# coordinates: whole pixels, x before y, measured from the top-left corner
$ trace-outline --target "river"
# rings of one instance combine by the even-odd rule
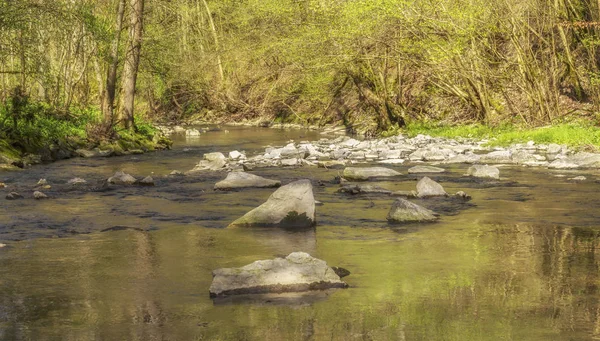
[[[439,223],[389,226],[385,218],[394,199],[384,196],[351,196],[335,193],[339,186],[329,183],[340,171],[317,168],[259,169],[254,173],[286,183],[303,177],[313,180],[315,197],[324,204],[317,207],[317,229],[295,233],[273,229],[224,228],[232,221],[265,201],[273,189],[256,189],[233,192],[213,192],[213,184],[226,176],[223,172],[184,177],[165,177],[173,170],[190,170],[206,152],[244,150],[251,154],[269,145],[285,145],[290,138],[296,141],[320,139],[318,132],[232,127],[226,131],[211,131],[196,139],[178,138],[172,151],[101,159],[72,159],[34,167],[22,172],[0,174],[0,180],[28,197],[41,177],[50,183],[49,200],[3,200],[8,189],[0,190],[0,242],[8,245],[0,249],[0,340],[477,340],[600,340],[600,184],[593,181],[599,173],[554,171],[519,167],[502,167],[502,181],[474,181],[463,176],[467,165],[447,166],[448,174],[432,176],[452,194],[462,189],[474,198],[467,204],[439,200],[417,201],[443,214]],[[214,301],[207,295],[213,268],[242,266],[257,260],[284,256],[294,251],[302,251],[351,271],[347,289],[304,294],[250,296]],[[94,185],[120,169],[137,177],[154,176],[156,187],[120,187],[109,190],[72,190],[65,182],[79,176]],[[376,184],[394,190],[414,190],[417,175]],[[589,180],[580,183],[566,180],[573,175],[585,175]],[[408,165],[390,167],[406,173]]]

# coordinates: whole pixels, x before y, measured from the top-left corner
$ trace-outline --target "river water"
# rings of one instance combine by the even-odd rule
[[[502,168],[502,181],[473,181],[464,177],[466,166],[450,166],[448,175],[434,176],[450,193],[463,190],[474,198],[468,203],[434,200],[417,202],[443,214],[439,223],[390,226],[384,219],[394,199],[381,196],[352,197],[336,193],[338,186],[329,183],[340,171],[312,168],[255,170],[256,174],[288,182],[301,178],[312,179],[316,198],[325,204],[317,207],[318,225],[314,231],[294,233],[273,229],[227,229],[228,223],[265,201],[273,189],[257,189],[232,192],[213,192],[213,184],[226,176],[220,172],[187,177],[164,177],[174,169],[185,171],[193,168],[205,152],[243,150],[250,154],[269,145],[285,145],[288,140],[314,140],[321,137],[315,132],[251,128],[228,128],[231,132],[213,131],[195,140],[178,139],[172,151],[102,159],[74,159],[34,167],[24,172],[0,173],[0,181],[30,197],[37,180],[45,177],[53,188],[46,191],[52,200],[3,200],[8,189],[0,190],[0,242],[8,245],[0,250],[0,340],[595,340],[600,339],[600,185],[596,173],[572,173],[520,167]],[[260,259],[286,255],[294,251],[304,251],[333,265],[351,270],[348,289],[297,295],[247,296],[213,302],[208,294],[213,268],[241,266]],[[120,169],[137,177],[153,175],[156,187],[126,187],[99,191],[93,186]],[[414,190],[417,176],[409,176],[376,184],[394,190]],[[85,178],[91,185],[76,191],[65,184],[71,177]],[[576,175],[586,175],[588,180],[579,184],[566,179]],[[392,167],[406,174],[407,165]]]

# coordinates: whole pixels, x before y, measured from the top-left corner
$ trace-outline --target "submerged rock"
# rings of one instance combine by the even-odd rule
[[[23,199],[23,196],[16,192],[10,192],[6,197],[7,200],[12,200]]]
[[[48,196],[42,192],[38,191],[36,191],[33,193],[34,199],[38,200],[45,199],[49,198],[48,197]]]
[[[68,181],[67,184],[72,185],[76,185],[83,184],[87,183],[87,181],[81,178],[73,178]]]
[[[416,191],[405,191],[399,190],[401,191],[396,191],[390,194],[393,196],[398,197],[413,198],[417,198],[418,195]]]
[[[318,162],[318,166],[319,168],[323,168],[330,169],[328,168],[335,169],[340,168],[340,169],[345,167],[346,163],[347,162],[335,160],[331,160],[329,161],[320,161]]]
[[[345,185],[338,190],[339,193],[345,193],[354,195],[359,194],[384,194],[388,195],[392,193],[392,191],[378,186],[366,185]]]
[[[48,185],[48,184],[47,180],[42,178],[42,179],[39,180],[36,185],[39,186],[43,186]]]
[[[263,177],[248,173],[244,172],[230,172],[225,179],[215,184],[214,189],[217,190],[226,190],[242,188],[267,188],[278,187],[281,185],[281,181],[267,179]]]
[[[263,260],[257,261],[240,268],[221,268],[213,271],[213,280],[209,290],[210,296],[215,297],[231,295],[294,292],[335,288],[346,288],[348,285],[340,279],[340,277],[325,261],[315,258],[304,252],[293,252],[285,258],[277,258],[270,260]]]
[[[361,168],[357,167],[346,167],[343,172],[343,177],[348,180],[368,180],[373,178],[388,177],[393,177],[401,175],[401,173],[391,169],[383,167],[365,167]]]
[[[387,220],[392,223],[400,223],[423,222],[432,222],[437,220],[438,218],[434,212],[427,209],[411,202],[407,200],[401,198],[396,200],[393,204],[391,209],[388,214]]]
[[[118,171],[111,177],[107,179],[108,183],[112,184],[123,185],[133,185],[137,180],[132,176],[122,171]]]
[[[184,176],[186,175],[182,172],[177,170],[173,170],[173,171],[169,173],[169,176]]]
[[[447,196],[446,192],[442,186],[428,177],[424,177],[418,181],[417,186],[417,191],[418,197],[425,198],[430,197],[443,196]]]
[[[309,180],[299,180],[284,186],[275,191],[262,205],[252,210],[242,217],[231,223],[230,226],[242,226],[246,227],[261,226],[269,227],[300,228],[312,227],[316,224],[315,213],[315,202],[312,185]]]
[[[5,188],[8,186],[4,183],[0,182],[0,188]]]
[[[429,173],[440,173],[445,172],[445,169],[437,167],[429,166],[416,166],[409,169],[408,168],[408,173],[410,174]]]
[[[500,179],[500,172],[498,168],[494,166],[482,165],[475,165],[470,167],[467,171],[467,175],[470,176],[484,178]]]

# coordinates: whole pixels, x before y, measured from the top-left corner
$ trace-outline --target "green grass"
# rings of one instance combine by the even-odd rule
[[[545,144],[554,143],[576,147],[600,147],[600,128],[586,122],[579,123],[564,123],[551,126],[536,128],[523,128],[511,125],[505,125],[493,127],[476,124],[455,126],[428,124],[419,123],[410,125],[402,131],[410,136],[414,136],[418,134],[425,134],[437,137],[456,138],[461,137],[465,138],[486,139],[490,140],[489,145],[494,146],[506,146],[518,143],[525,143],[532,140],[538,144]]]

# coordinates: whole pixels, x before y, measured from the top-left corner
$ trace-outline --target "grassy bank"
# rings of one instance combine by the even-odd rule
[[[489,140],[489,145],[494,146],[507,146],[518,143],[525,143],[529,141],[533,141],[538,144],[547,144],[554,143],[584,149],[600,149],[600,128],[591,122],[585,121],[562,123],[556,125],[533,128],[522,127],[515,125],[502,125],[493,127],[479,124],[461,125],[453,126],[429,123],[419,123],[411,124],[401,131],[410,136],[414,136],[418,134],[425,134],[437,137],[456,138],[461,137],[466,138],[485,139]]]

